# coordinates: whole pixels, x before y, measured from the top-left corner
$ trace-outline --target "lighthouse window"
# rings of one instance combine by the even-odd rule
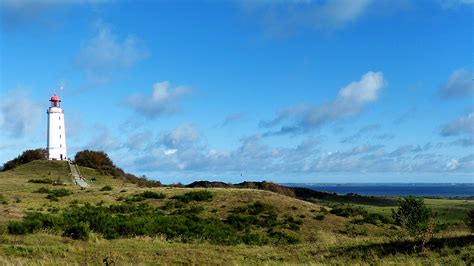
[[[60,148],[62,148],[62,144],[60,144]]]
[[[59,126],[59,129],[61,129],[61,126]]]
[[[61,119],[61,117],[57,117],[59,118],[60,121]]]
[[[60,138],[63,136],[59,135]]]

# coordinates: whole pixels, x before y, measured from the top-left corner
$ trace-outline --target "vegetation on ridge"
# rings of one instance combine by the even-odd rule
[[[105,152],[101,151],[84,150],[77,153],[74,158],[76,164],[80,166],[92,168],[98,170],[101,174],[105,175],[109,175],[115,178],[124,180],[143,187],[157,187],[161,186],[160,181],[150,180],[145,177],[137,177],[134,175],[129,173],[125,173],[122,169],[114,165],[112,161]]]
[[[48,154],[46,149],[37,149],[33,150],[27,150],[12,160],[8,161],[3,165],[2,170],[3,171],[7,171],[12,169],[20,165],[36,160],[46,160],[47,158],[47,154]]]

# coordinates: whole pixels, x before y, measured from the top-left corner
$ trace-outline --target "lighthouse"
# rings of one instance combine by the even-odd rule
[[[50,99],[51,104],[47,111],[48,117],[47,145],[48,153],[48,159],[53,160],[67,160],[66,137],[65,130],[64,115],[64,111],[61,107],[61,100],[58,96],[53,95]]]

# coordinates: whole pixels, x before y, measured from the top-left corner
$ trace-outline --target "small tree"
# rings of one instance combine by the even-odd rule
[[[471,209],[468,213],[468,218],[467,222],[472,232],[473,231],[474,233],[474,209]]]
[[[410,235],[414,237],[418,240],[422,241],[422,249],[429,240],[430,240],[434,232],[434,229],[436,225],[436,218],[431,209],[426,206],[423,199],[420,199],[410,196],[409,197],[403,198],[399,200],[399,207],[396,211],[392,209],[392,216],[396,223],[406,230]]]

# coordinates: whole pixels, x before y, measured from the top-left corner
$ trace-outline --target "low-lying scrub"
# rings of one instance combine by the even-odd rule
[[[365,216],[369,213],[365,209],[361,207],[347,206],[336,206],[329,212],[332,214],[334,214],[338,216],[347,217],[355,216],[360,215]]]
[[[50,179],[48,178],[44,178],[42,179],[32,179],[28,180],[28,183],[46,184],[51,184],[54,182]]]
[[[140,236],[152,236],[161,235],[169,239],[178,240],[182,242],[205,241],[215,244],[229,245],[244,244],[261,245],[271,243],[299,243],[299,239],[284,232],[283,227],[288,223],[287,218],[279,220],[272,207],[260,203],[252,204],[243,208],[239,208],[226,219],[222,220],[215,218],[202,218],[198,215],[204,210],[201,206],[193,205],[177,209],[167,214],[163,210],[144,204],[124,204],[107,206],[87,204],[83,205],[72,204],[58,215],[47,214],[36,212],[28,213],[22,221],[13,221],[8,224],[8,233],[13,234],[24,234],[33,233],[41,229],[47,229],[72,239],[87,240],[91,231],[109,239]],[[235,217],[246,217],[241,219]]]
[[[202,191],[194,191],[188,192],[184,194],[175,196],[172,198],[184,203],[188,203],[192,201],[208,201],[212,200],[213,196],[212,193],[206,190]]]
[[[111,186],[107,185],[103,187],[99,190],[102,191],[112,191],[113,189]]]
[[[58,201],[58,198],[61,197],[67,196],[72,194],[72,192],[70,190],[62,188],[60,189],[51,189],[44,187],[42,187],[34,191],[34,193],[40,193],[47,194],[46,198],[51,200],[54,201]]]
[[[119,201],[122,200],[129,203],[136,202],[144,201],[146,199],[162,199],[166,198],[166,195],[164,193],[160,193],[151,191],[144,191],[144,192],[132,195],[133,196],[122,196],[118,198]]]

